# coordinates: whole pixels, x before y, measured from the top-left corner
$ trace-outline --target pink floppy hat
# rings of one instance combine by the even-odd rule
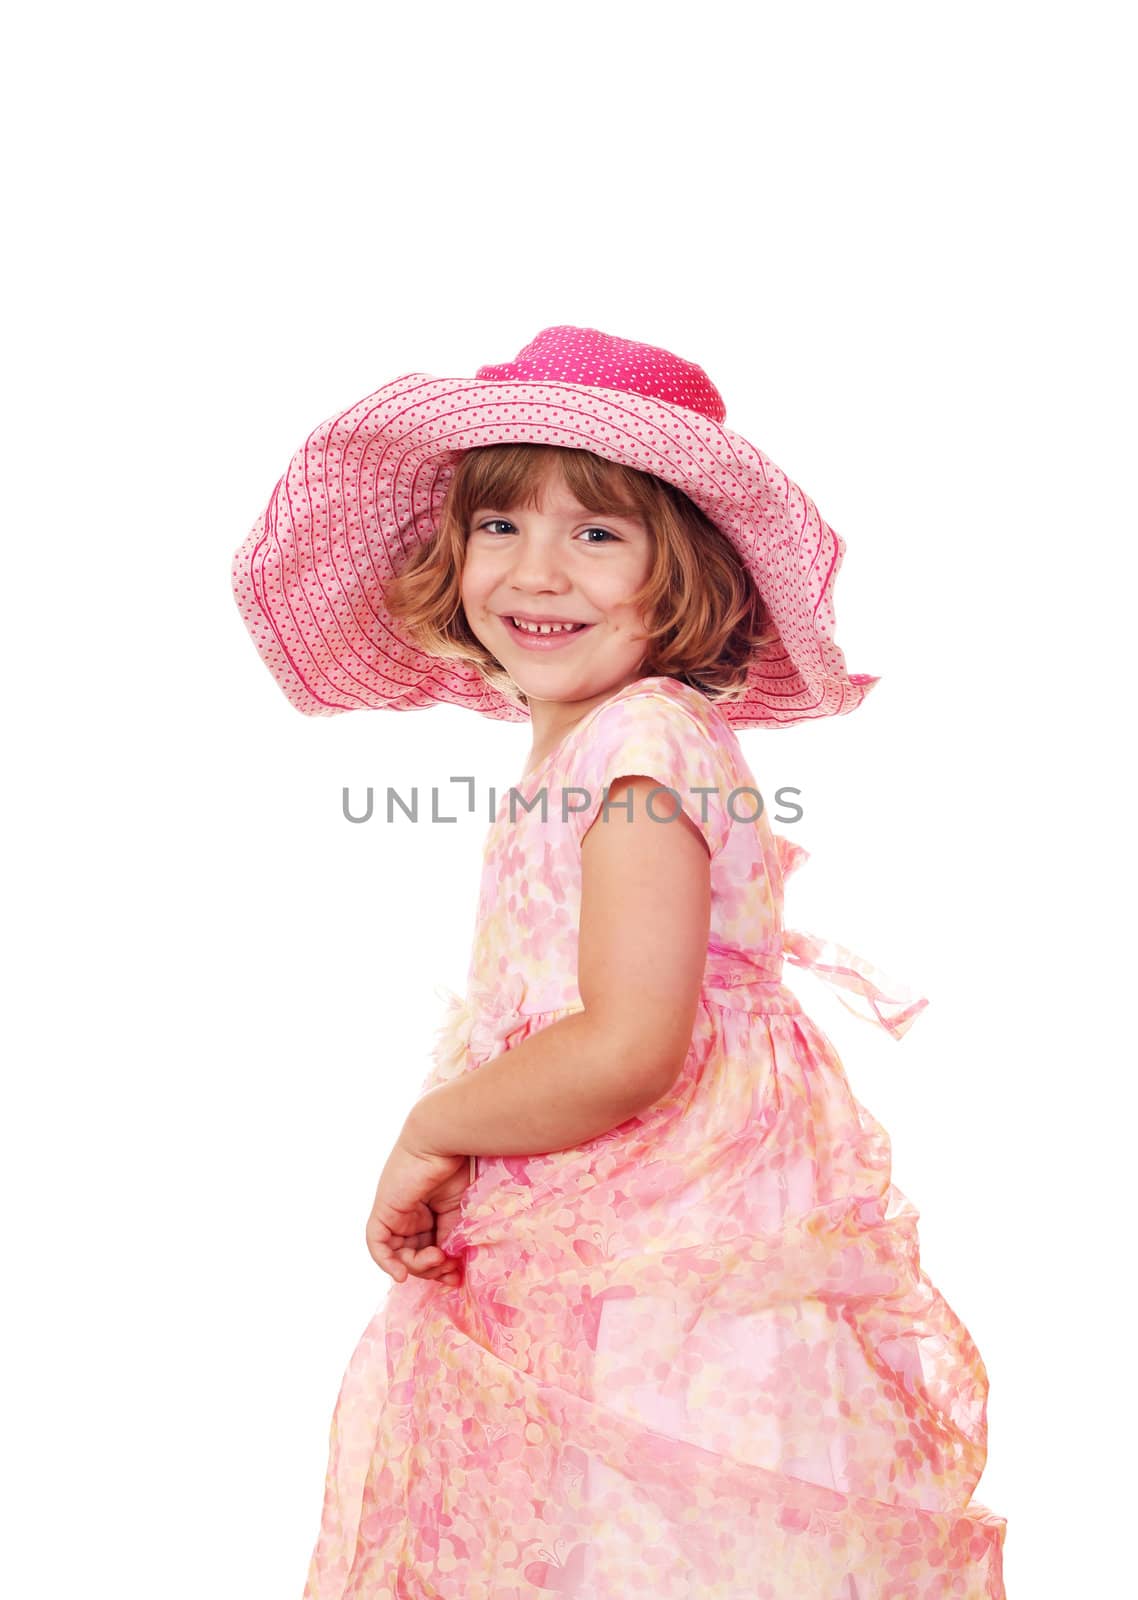
[[[405,374],[317,427],[300,447],[234,560],[231,578],[237,605],[263,659],[294,707],[312,716],[366,708],[404,710],[451,702],[503,721],[528,721],[528,713],[489,684],[474,665],[425,654],[384,606],[385,589],[415,545],[433,537],[460,452],[477,447],[523,442],[587,449],[604,459],[654,475],[681,490],[733,542],[765,602],[779,640],[755,652],[742,697],[719,702],[734,727],[784,725],[854,711],[879,678],[846,672],[843,654],[834,641],[833,588],[846,548],[806,495],[759,450],[725,426],[725,403],[702,368],[660,348],[569,325],[542,330],[512,363],[480,367],[473,379]]]

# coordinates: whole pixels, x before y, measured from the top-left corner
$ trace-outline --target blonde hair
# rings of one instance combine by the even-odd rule
[[[450,481],[435,537],[416,546],[385,592],[385,604],[427,654],[473,663],[485,680],[513,703],[524,708],[527,700],[502,666],[472,633],[461,604],[461,580],[471,514],[480,506],[536,507],[550,466],[559,466],[569,491],[589,512],[640,516],[649,533],[653,562],[646,582],[631,599],[645,619],[646,649],[641,676],[673,676],[716,700],[741,698],[753,653],[779,640],[765,603],[732,542],[684,493],[656,476],[610,462],[587,450],[518,442],[462,451]]]

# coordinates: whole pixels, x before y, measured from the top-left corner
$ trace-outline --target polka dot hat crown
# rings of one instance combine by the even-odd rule
[[[653,474],[680,489],[734,544],[766,603],[779,640],[755,653],[742,697],[720,703],[733,726],[783,725],[853,711],[879,679],[865,674],[846,675],[843,654],[834,641],[833,588],[846,548],[806,495],[760,451],[725,426],[725,403],[702,368],[663,349],[575,326],[544,329],[511,363],[480,367],[474,378],[437,378],[416,372],[396,379],[317,427],[299,449],[233,562],[232,580],[237,605],[263,659],[294,707],[309,715],[329,715],[360,708],[415,709],[446,701],[507,722],[528,720],[528,713],[490,685],[473,664],[426,655],[384,607],[385,588],[416,544],[434,536],[459,452],[475,447],[522,442],[586,449],[612,462]]]

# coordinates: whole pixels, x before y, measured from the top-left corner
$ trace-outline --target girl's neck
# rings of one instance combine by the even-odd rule
[[[541,766],[588,713],[639,679],[639,675],[613,685],[588,699],[551,701],[530,698],[528,702],[533,734],[531,751],[523,776],[527,777]]]

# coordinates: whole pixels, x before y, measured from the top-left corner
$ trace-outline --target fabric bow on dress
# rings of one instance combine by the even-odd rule
[[[435,993],[443,1002],[446,1014],[438,1033],[435,1053],[436,1069],[431,1078],[430,1087],[449,1080],[471,1066],[481,1064],[498,1054],[512,1033],[524,1022],[526,1014],[520,1008],[527,992],[521,974],[513,973],[492,985],[471,979],[464,997],[443,986],[435,986]]]
[[[436,986],[435,991],[444,1004],[446,1015],[436,1037],[433,1068],[420,1090],[421,1095],[502,1053],[510,1036],[527,1020],[520,1007],[527,991],[520,973],[512,973],[493,985],[470,979],[467,996],[461,997],[443,986]],[[470,1156],[470,1176],[472,1183],[477,1176],[477,1157]]]
[[[831,940],[802,931],[784,928],[782,946],[784,959],[795,965],[808,969],[836,988],[848,989],[869,1003],[869,1011],[852,1005],[839,993],[838,1000],[860,1020],[878,1023],[896,1039],[901,1038],[928,1003],[927,998],[915,996],[907,986],[890,978],[863,958]],[[783,879],[809,858],[809,852],[780,834],[773,834]]]
[[[471,1019],[465,1041],[475,1063],[482,1063],[498,1054],[512,1033],[523,1024],[526,1015],[520,1010],[526,994],[526,986],[520,974],[514,973],[491,985],[472,981],[467,996]]]

